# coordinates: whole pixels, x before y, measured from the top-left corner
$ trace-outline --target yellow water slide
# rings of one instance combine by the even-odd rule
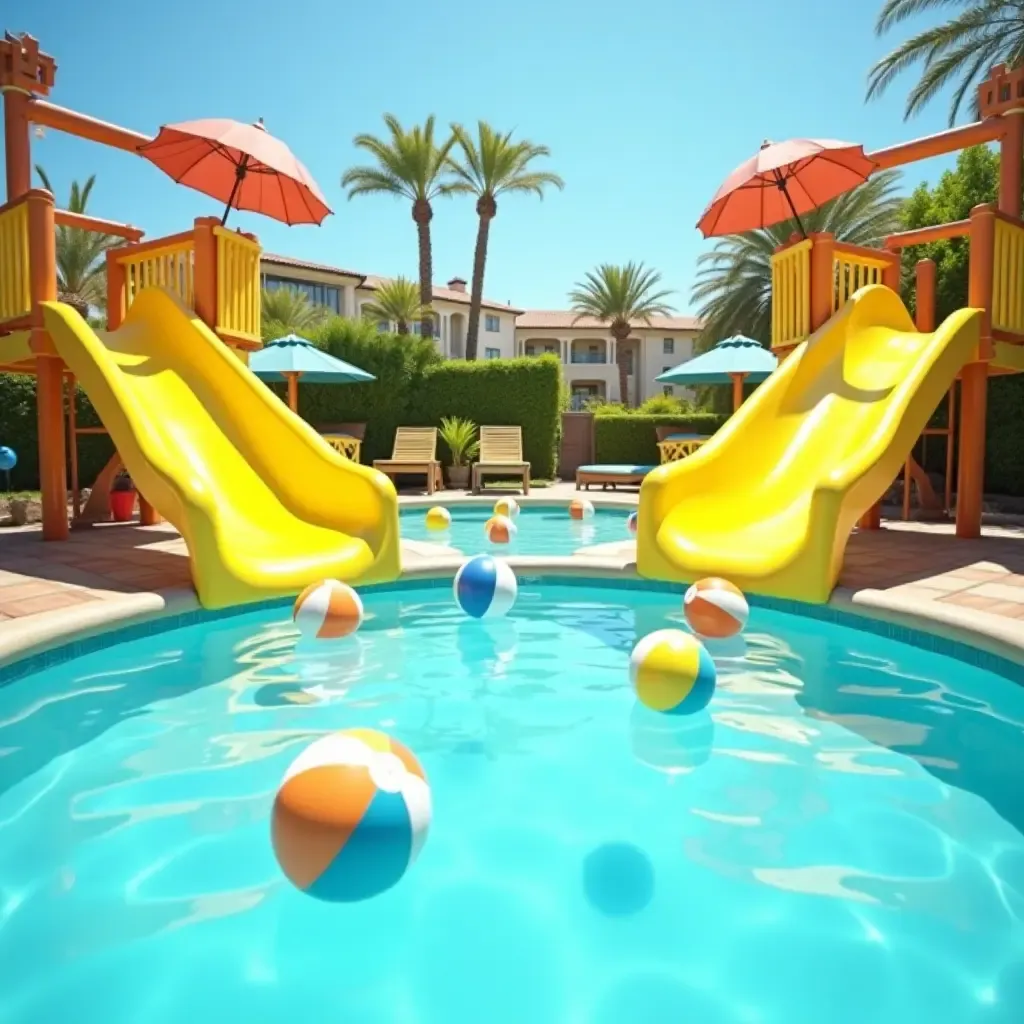
[[[857,520],[874,504],[893,481],[929,419],[964,363],[976,353],[981,312],[970,308],[955,312],[933,334],[919,334],[897,294],[880,285],[862,289],[818,331],[798,347],[711,440],[693,455],[650,472],[641,488],[637,537],[637,568],[643,576],[685,582],[712,575],[723,576],[748,592],[811,602],[826,602],[839,577],[848,538]]]
[[[120,329],[96,333],[69,305],[45,303],[45,323],[58,351],[89,396],[140,492],[182,534],[189,551],[193,578],[201,603],[212,608],[295,593],[314,580],[332,577],[359,584],[396,578],[400,570],[398,505],[394,488],[383,475],[345,459],[261,383],[207,327],[164,290],[149,287],[137,295]]]

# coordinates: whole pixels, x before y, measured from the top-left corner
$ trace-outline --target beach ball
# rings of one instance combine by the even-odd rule
[[[669,714],[692,714],[705,708],[711,700],[716,684],[716,670],[713,660],[702,644],[690,634],[678,629],[662,629],[643,637],[634,647],[630,660],[630,675],[638,700],[650,709]]]
[[[629,533],[634,535],[637,533],[638,523],[638,513],[634,511],[629,514],[627,521],[627,529]]]
[[[491,543],[500,544],[510,543],[516,536],[517,528],[510,518],[503,515],[494,515],[485,522],[485,531],[487,538]]]
[[[429,509],[426,514],[425,520],[427,529],[431,531],[442,531],[447,530],[450,526],[452,521],[452,517],[449,511],[445,507],[436,506]]]
[[[592,518],[595,513],[594,506],[590,500],[583,498],[578,498],[571,501],[569,507],[569,517],[575,520],[580,520]]]
[[[380,731],[356,728],[330,734],[313,742],[291,763],[277,792],[272,811],[272,845],[280,867],[291,883],[310,896],[329,902],[354,902],[378,895],[396,884],[415,860],[426,839],[431,819],[431,793],[421,764],[405,746]]]
[[[8,472],[16,467],[17,461],[17,456],[14,450],[6,446],[0,446],[0,472]]]
[[[494,515],[498,515],[513,519],[517,517],[521,511],[519,503],[513,497],[504,497],[498,499],[495,503],[493,511]]]
[[[309,585],[296,599],[293,609],[293,620],[305,638],[336,639],[353,634],[363,622],[363,607],[361,599],[354,589],[342,582],[331,579]]]
[[[697,581],[685,593],[683,606],[686,619],[693,630],[700,636],[715,639],[724,639],[738,634],[745,626],[749,616],[749,606],[742,592],[735,585],[724,579],[712,577]]]
[[[464,562],[456,574],[454,582],[454,593],[457,604],[468,615],[476,619],[501,617],[511,609],[517,597],[518,585],[514,572],[503,560],[486,555],[478,555]]]

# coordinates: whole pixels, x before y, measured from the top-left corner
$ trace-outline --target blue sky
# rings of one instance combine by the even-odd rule
[[[379,132],[384,110],[411,124],[434,112],[442,122],[485,120],[547,145],[567,188],[542,201],[516,197],[503,202],[492,230],[485,291],[488,297],[528,308],[565,308],[567,289],[597,262],[641,260],[661,271],[678,310],[688,311],[697,254],[708,247],[693,226],[722,179],[766,138],[832,136],[874,148],[945,128],[946,104],[942,99],[907,125],[901,109],[913,72],[882,100],[864,104],[865,71],[903,36],[875,39],[876,0],[717,0],[712,4],[693,0],[518,0],[511,4],[463,0],[380,0],[368,5],[325,0],[175,0],[170,4],[36,0],[5,20],[10,30],[31,32],[59,62],[54,102],[151,134],[163,123],[206,117],[262,118],[311,169],[336,213],[321,226],[288,228],[254,215],[232,215],[231,224],[257,233],[265,249],[364,272],[416,276],[415,232],[407,205],[386,197],[345,200],[340,173],[361,158],[350,142],[357,132]],[[152,237],[184,230],[195,216],[221,212],[213,201],[174,184],[143,159],[49,131],[32,145],[63,200],[71,179],[98,175],[90,213],[137,224]],[[433,224],[435,281],[470,275],[475,229],[472,201],[438,201]],[[905,187],[936,176],[951,160],[912,166]]]

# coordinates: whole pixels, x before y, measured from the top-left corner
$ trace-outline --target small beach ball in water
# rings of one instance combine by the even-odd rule
[[[363,622],[363,607],[361,599],[354,589],[346,584],[332,579],[311,584],[297,597],[293,609],[293,620],[305,638],[336,639],[353,634]]]
[[[593,505],[588,499],[582,498],[571,500],[569,507],[569,516],[574,520],[582,520],[592,518],[596,512]]]
[[[454,582],[454,594],[457,604],[467,615],[478,619],[503,617],[513,606],[517,597],[518,585],[514,572],[504,560],[485,555],[478,555],[466,561],[457,572]]]
[[[646,707],[663,713],[683,715],[696,713],[708,705],[715,690],[717,675],[713,660],[702,644],[687,632],[675,629],[662,629],[647,635],[636,644],[630,657],[630,676],[638,699]]]
[[[630,534],[634,536],[637,532],[638,520],[638,513],[634,511],[629,514],[627,521],[627,529]]]
[[[452,517],[449,511],[445,507],[436,506],[429,509],[426,514],[425,520],[427,529],[431,531],[442,531],[447,530],[450,526],[452,521]]]
[[[382,893],[399,881],[416,858],[426,839],[431,819],[431,796],[425,774],[417,758],[404,745],[376,730],[354,728],[325,736],[308,746],[290,765],[278,790],[272,810],[272,846],[281,869],[292,884],[309,895],[328,902],[356,902]]]
[[[697,581],[684,594],[683,610],[688,623],[697,635],[711,639],[722,639],[731,637],[741,632],[746,625],[749,615],[749,606],[742,592],[730,582],[720,578],[712,577]]]
[[[510,518],[502,515],[494,515],[485,522],[485,532],[488,540],[495,544],[508,544],[516,537],[517,528]]]
[[[503,497],[496,500],[493,510],[494,515],[499,516],[504,516],[510,519],[516,518],[520,513],[520,506],[516,499],[509,497]]]
[[[8,472],[15,468],[17,464],[17,456],[14,450],[6,446],[0,446],[0,472]]]

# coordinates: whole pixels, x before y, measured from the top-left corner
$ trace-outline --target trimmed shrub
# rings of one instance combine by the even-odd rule
[[[517,425],[522,428],[524,457],[531,465],[531,475],[541,480],[554,477],[560,440],[562,387],[560,364],[555,356],[469,362],[446,361],[430,366],[423,374],[421,384],[412,394],[408,423],[419,425],[438,425],[443,415],[470,419],[478,425]]]
[[[596,460],[599,464],[631,464],[650,465],[659,463],[660,455],[657,445],[656,426],[670,426],[678,428],[678,432],[705,435],[711,435],[727,420],[727,416],[705,413],[695,413],[681,416],[647,415],[604,416],[594,417]]]

